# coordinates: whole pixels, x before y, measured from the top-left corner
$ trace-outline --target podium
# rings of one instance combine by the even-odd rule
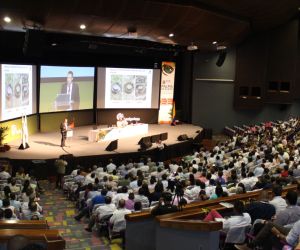
[[[66,135],[67,138],[72,138],[73,136],[73,130],[69,129],[68,128]]]
[[[70,100],[71,97],[70,94],[57,94],[54,104],[54,109],[57,111],[72,110],[72,102]]]

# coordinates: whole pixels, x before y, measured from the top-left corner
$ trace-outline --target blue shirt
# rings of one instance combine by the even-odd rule
[[[99,195],[98,195],[93,198],[92,199],[92,206],[96,205],[97,204],[104,204],[105,202],[105,196]]]

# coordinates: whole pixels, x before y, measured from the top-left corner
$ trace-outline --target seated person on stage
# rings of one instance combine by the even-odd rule
[[[116,117],[117,119],[117,127],[120,128],[126,127],[128,124],[128,123],[125,118],[124,115],[125,114],[119,113],[118,113]]]

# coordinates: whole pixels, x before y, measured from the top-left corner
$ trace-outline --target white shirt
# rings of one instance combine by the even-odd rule
[[[116,169],[116,165],[113,163],[111,163],[107,165],[107,172],[109,173],[114,172],[112,171]]]
[[[125,208],[121,208],[123,209],[119,209],[115,211],[114,210],[112,217],[110,218],[110,222],[113,226],[113,231],[116,232],[120,232],[120,231],[125,229],[126,228],[126,224],[125,215],[131,213],[131,211]]]
[[[8,172],[4,171],[1,171],[0,174],[0,179],[3,180],[10,178],[11,176]]]
[[[169,167],[170,167],[170,171],[171,173],[175,173],[177,170],[179,166],[176,164],[170,164]]]
[[[114,197],[112,202],[117,205],[118,205],[119,201],[120,200],[122,199],[126,201],[127,199],[128,201],[128,195],[130,194],[126,193],[117,193]]]
[[[285,200],[280,196],[275,196],[269,203],[273,205],[274,206],[276,210],[276,214],[281,211],[285,209],[287,206],[287,204]]]
[[[112,204],[107,204],[100,206],[95,210],[95,214],[97,215],[99,220],[102,220],[100,219],[107,215],[110,215],[114,213],[115,210],[116,212],[116,208],[115,204],[111,203]]]
[[[223,223],[223,229],[230,229],[232,227],[239,227],[246,226],[250,224],[251,224],[251,218],[249,214],[247,213],[243,213],[243,216],[240,215],[236,216],[232,216],[229,218],[224,220]]]
[[[186,189],[185,192],[185,194],[190,198],[188,199],[196,200],[194,199],[198,198],[199,193],[201,189],[200,186],[194,186],[194,187],[190,189]]]

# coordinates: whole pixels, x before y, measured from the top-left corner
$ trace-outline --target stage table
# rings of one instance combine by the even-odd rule
[[[117,139],[129,137],[133,137],[139,135],[147,134],[148,132],[148,124],[130,124],[123,128],[114,127],[99,129],[94,130],[90,130],[88,133],[88,142],[107,141],[115,140]],[[102,132],[103,135],[101,139],[99,138],[99,134]]]

